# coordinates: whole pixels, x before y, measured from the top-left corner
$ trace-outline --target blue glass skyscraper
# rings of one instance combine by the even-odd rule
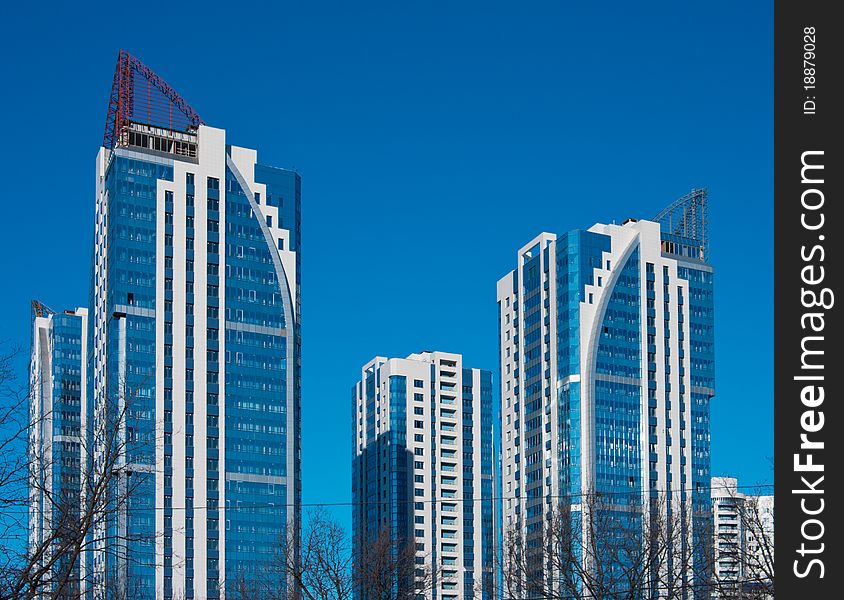
[[[503,518],[505,531],[515,532],[525,551],[533,591],[568,585],[564,579],[598,577],[613,587],[612,547],[620,531],[645,544],[647,526],[658,521],[675,536],[665,557],[646,577],[650,591],[659,596],[671,580],[692,596],[705,584],[704,539],[709,527],[709,405],[714,393],[713,270],[707,259],[705,192],[695,190],[651,222],[630,219],[621,225],[599,225],[558,236],[544,232],[517,252],[518,267],[498,282],[501,381]],[[560,573],[548,558],[548,528],[559,510],[570,520],[572,551],[579,573]],[[595,532],[598,521],[613,529],[613,534]]]
[[[84,510],[86,489],[85,485],[89,447],[86,426],[89,408],[86,387],[87,373],[86,356],[88,312],[85,308],[56,313],[38,301],[32,301],[33,317],[30,363],[29,446],[30,470],[29,493],[29,555],[37,558],[37,566],[46,568],[51,564],[50,572],[41,579],[47,584],[38,592],[61,598],[81,598],[89,591],[88,584],[90,554],[85,552],[77,558],[65,553],[66,549],[75,547],[76,528]],[[68,583],[61,589],[58,582],[66,578]]]
[[[297,173],[260,164],[255,151],[227,144],[226,131],[206,126],[181,97],[137,59],[121,51],[113,87],[104,144],[97,157],[97,203],[91,299],[91,392],[95,406],[94,433],[100,444],[96,460],[105,461],[111,451],[117,458],[109,513],[96,538],[101,540],[94,553],[97,592],[105,597],[128,593],[137,598],[220,598],[237,584],[245,585],[271,561],[285,528],[300,524],[300,330],[299,326],[300,244],[300,179]]]

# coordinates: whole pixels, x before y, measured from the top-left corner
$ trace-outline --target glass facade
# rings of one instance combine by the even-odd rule
[[[640,436],[641,408],[641,357],[640,290],[638,249],[634,251],[623,267],[608,301],[604,317],[600,329],[597,348],[595,396],[596,462],[595,485],[596,491],[614,495],[625,495],[637,501],[641,499],[641,440]]]
[[[710,403],[714,394],[715,381],[714,374],[714,326],[713,273],[709,270],[689,265],[678,268],[679,277],[689,282],[688,298],[683,298],[680,317],[689,321],[691,357],[690,386],[682,385],[680,391],[685,401],[690,403],[691,446],[693,521],[693,547],[703,549],[712,527],[711,498],[709,487],[711,480],[710,457]],[[697,583],[703,583],[706,575],[696,577]]]
[[[476,588],[479,580],[481,585],[481,599],[494,598],[497,557],[498,537],[500,530],[498,519],[497,502],[495,498],[499,497],[496,476],[499,444],[496,438],[498,432],[495,423],[497,419],[498,411],[493,399],[493,382],[492,373],[488,371],[480,371],[480,422],[481,426],[480,437],[480,500],[478,504],[481,514],[481,553],[474,562],[472,576]],[[467,537],[474,534],[473,530],[467,527],[464,533]],[[472,598],[467,589],[463,598]],[[469,380],[464,373],[464,381]],[[478,460],[476,455],[472,460]]]
[[[300,180],[297,173],[255,163],[255,152],[225,145],[224,131],[203,127],[197,131],[197,158],[165,156],[147,149],[124,147],[101,151],[92,293],[90,390],[95,403],[95,432],[100,432],[98,460],[108,461],[106,432],[117,431],[111,450],[118,456],[107,521],[95,558],[99,567],[99,587],[106,595],[130,592],[137,598],[221,598],[228,589],[259,584],[287,526],[298,527],[300,494],[299,450],[300,368],[299,288]]]
[[[87,438],[82,423],[86,413],[86,395],[82,389],[85,369],[84,346],[87,322],[87,309],[54,313],[38,302],[33,302],[34,309],[30,367],[30,403],[29,407],[31,472],[30,488],[29,541],[31,552],[44,554],[43,565],[56,558],[52,570],[57,578],[69,572],[69,583],[57,598],[81,598],[87,589],[82,580],[89,558],[87,553],[71,563],[68,555],[54,555],[75,533],[74,528],[85,502],[83,485],[87,468]],[[44,590],[57,594],[57,589]]]
[[[622,588],[627,559],[609,560],[627,536],[643,536],[646,519],[658,518],[698,535],[709,525],[709,402],[714,394],[712,288],[712,269],[703,259],[702,242],[661,233],[658,223],[631,221],[622,225],[597,225],[586,231],[576,230],[560,236],[542,234],[518,251],[518,268],[498,282],[501,375],[502,511],[505,530],[515,530],[523,542],[528,566],[524,576],[551,589],[567,576],[550,572],[543,563],[545,526],[558,506],[569,521],[571,555],[601,563],[600,585],[607,589]],[[668,556],[665,567],[679,581],[702,583],[699,569],[690,568],[688,541]],[[699,554],[693,558],[698,568],[705,562]],[[693,548],[704,547],[695,536]]]
[[[153,598],[155,589],[156,541],[155,510],[156,432],[156,285],[160,276],[156,270],[157,213],[158,180],[173,181],[173,166],[115,153],[105,173],[106,220],[103,238],[94,251],[105,265],[104,284],[97,291],[104,296],[104,313],[94,309],[91,325],[96,321],[94,345],[104,345],[103,362],[94,361],[92,389],[97,404],[95,430],[109,446],[105,451],[119,455],[105,522],[105,538],[114,543],[99,556],[105,564],[95,565],[95,572],[105,577],[102,584],[109,594],[125,588],[138,590],[140,598]],[[167,365],[163,365],[165,381],[173,376]],[[165,470],[163,476],[168,489],[172,474]],[[163,533],[165,548],[169,545],[171,533]],[[100,377],[103,383],[103,395],[96,394]],[[165,289],[172,286],[172,279],[165,276]],[[171,288],[164,295],[171,296]]]
[[[562,383],[557,387],[558,417],[558,470],[561,492],[577,497],[581,492],[581,448],[580,417],[581,407],[580,382],[571,376],[580,372],[580,303],[587,301],[585,286],[593,284],[593,269],[600,266],[602,253],[610,250],[610,241],[606,236],[586,231],[576,230],[560,236],[555,246],[556,286],[557,317],[556,321],[557,379]]]
[[[277,250],[262,227],[254,202],[230,167],[226,171],[225,192],[226,230],[225,253],[225,401],[226,405],[225,434],[226,516],[226,580],[234,582],[239,578],[252,576],[276,550],[292,513],[288,511],[288,444],[287,413],[294,408],[288,400],[288,370],[292,375],[293,365],[288,363],[288,344],[294,345],[295,322],[289,321],[290,294],[279,275],[273,255]],[[283,193],[268,186],[267,201],[288,199],[289,211],[296,211],[295,175],[282,171],[288,180]],[[209,392],[218,389],[218,375],[209,373]],[[214,429],[219,426],[218,419],[213,419]]]

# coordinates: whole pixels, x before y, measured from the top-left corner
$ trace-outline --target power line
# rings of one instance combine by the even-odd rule
[[[304,502],[298,504],[290,503],[243,503],[236,505],[224,505],[224,510],[233,510],[257,508],[325,508],[350,507],[385,506],[400,504],[439,504],[489,502],[520,499],[522,496],[493,496],[491,497],[465,498],[444,498],[421,500],[370,501]],[[211,507],[206,505],[189,507],[182,506],[178,507],[173,506],[169,507],[156,506],[152,507],[125,507],[125,512],[144,512],[166,510],[180,511],[185,510],[220,510],[221,506]],[[592,496],[596,498],[617,495],[630,495],[632,492],[602,492],[582,493],[570,494],[545,495],[540,497],[546,499],[571,499]],[[723,485],[701,487],[700,491],[707,491],[723,489],[729,490],[773,488],[775,484],[769,483],[764,484],[731,486]],[[659,490],[652,490],[659,493],[689,491],[682,488],[668,488]]]

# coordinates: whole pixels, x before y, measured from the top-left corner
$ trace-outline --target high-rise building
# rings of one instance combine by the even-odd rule
[[[409,547],[417,569],[394,569],[394,584],[405,589],[416,589],[422,597],[449,600],[477,598],[493,599],[495,546],[497,533],[495,525],[492,375],[486,370],[463,368],[462,355],[442,352],[424,352],[403,358],[376,357],[363,367],[361,380],[353,387],[353,535],[356,561],[367,560],[369,549],[379,537],[389,536],[391,550],[400,556]],[[357,597],[364,600],[372,596],[359,587]],[[412,580],[418,576],[431,579],[416,585]]]
[[[115,73],[103,143],[96,160],[96,219],[91,289],[90,390],[95,406],[96,462],[116,459],[108,519],[95,537],[100,541],[94,551],[97,593],[110,597],[211,599],[248,584],[273,556],[286,525],[299,526],[300,495],[300,178],[295,172],[259,164],[256,151],[229,144],[224,130],[205,125],[185,100],[138,59],[121,50]]]
[[[746,494],[739,490],[737,479],[730,477],[712,477],[711,482],[711,493],[713,520],[713,574],[715,583],[712,598],[749,597],[764,598],[763,590],[773,587],[774,545],[774,496]]]
[[[558,587],[566,574],[553,573],[541,535],[557,510],[569,523],[574,556],[584,577],[598,577],[597,585],[612,587],[618,572],[604,564],[623,540],[642,540],[645,523],[674,521],[688,533],[650,580],[654,592],[663,590],[669,578],[693,589],[695,551],[711,517],[709,506],[709,404],[714,395],[713,270],[707,261],[706,192],[697,189],[670,206],[651,222],[629,219],[620,225],[600,225],[559,235],[544,232],[517,251],[517,267],[498,282],[501,386],[503,528],[519,535],[527,556],[527,577],[533,585]],[[613,533],[596,533],[598,521]]]
[[[51,573],[41,578],[46,584],[39,592],[61,598],[77,598],[85,594],[90,555],[86,552],[75,561],[65,550],[71,547],[85,504],[87,462],[90,455],[85,425],[88,421],[87,374],[87,309],[83,308],[56,313],[38,301],[32,301],[33,316],[30,365],[29,445],[30,469],[29,494],[29,556],[39,556],[38,563],[42,566],[53,564]],[[66,576],[68,583],[60,594],[57,582]]]
[[[745,497],[737,488],[737,482],[736,478],[714,477],[711,480],[711,494],[713,517],[714,565],[713,569],[715,578],[724,588],[733,583],[737,586],[742,577],[742,557],[746,551],[744,534],[742,524],[742,513]]]

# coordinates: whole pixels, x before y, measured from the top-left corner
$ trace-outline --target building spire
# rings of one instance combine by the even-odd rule
[[[661,224],[663,233],[674,235],[698,242],[703,252],[701,258],[708,256],[708,232],[707,189],[692,189],[689,193],[676,200],[660,212],[652,220]]]
[[[37,300],[33,299],[31,302],[33,318],[38,317],[42,317],[52,315],[56,312],[41,302]]]
[[[103,147],[110,148],[127,143],[129,123],[136,123],[178,131],[190,131],[205,123],[188,103],[170,86],[147,66],[135,57],[121,49],[117,60],[109,102],[103,142]]]

